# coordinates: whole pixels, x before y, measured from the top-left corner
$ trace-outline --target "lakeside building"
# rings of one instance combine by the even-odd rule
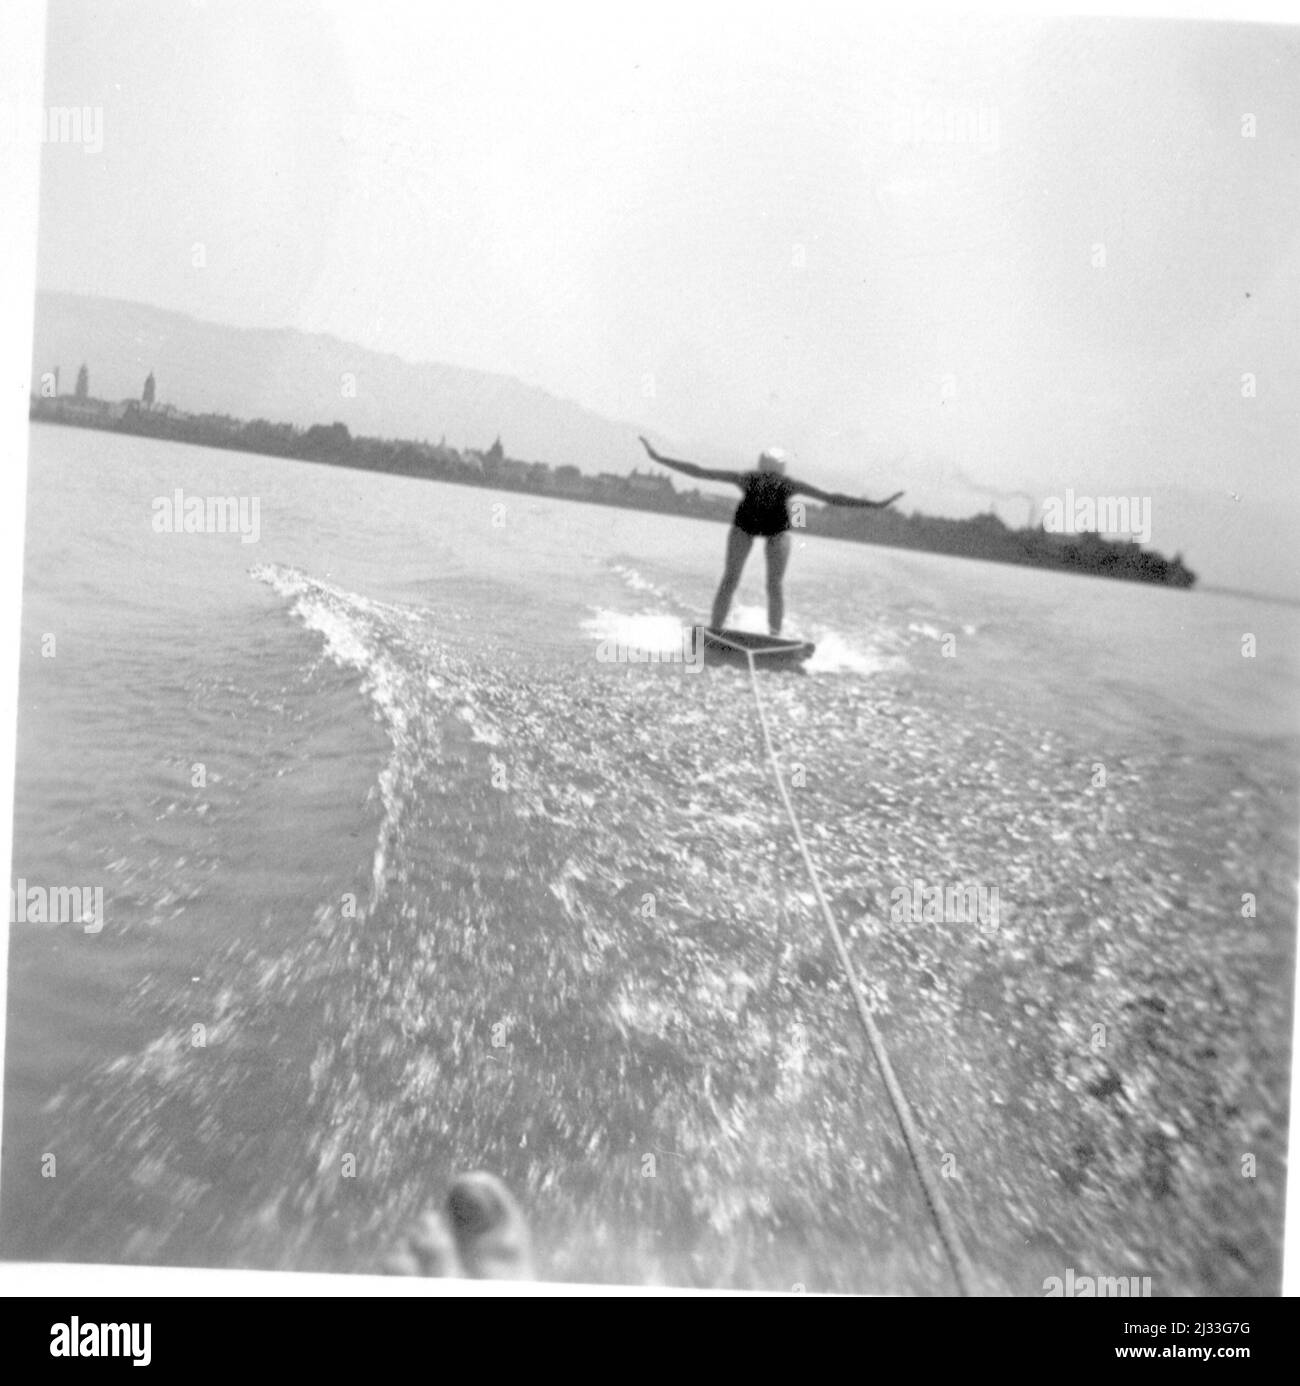
[[[448,482],[553,495],[572,501],[617,506],[729,523],[735,507],[735,496],[676,490],[669,476],[633,469],[630,475],[603,471],[591,477],[572,464],[551,465],[509,458],[499,435],[485,452],[414,440],[352,436],[345,423],[314,424],[305,429],[261,419],[247,421],[215,411],[195,415],[156,400],[156,380],[151,370],[140,399],[112,402],[89,396],[87,367],[83,364],[77,381],[86,391],[69,398],[57,394],[58,368],[43,380],[55,393],[30,396],[29,417],[34,421],[102,429],[201,445]],[[1051,534],[1040,525],[1013,530],[992,512],[960,520],[876,510],[811,505],[806,510],[806,533],[823,537],[1184,588],[1192,587],[1197,578],[1177,554],[1170,560],[1127,537],[1112,539],[1093,532]]]

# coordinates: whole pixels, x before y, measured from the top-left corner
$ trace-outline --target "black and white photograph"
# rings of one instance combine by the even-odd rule
[[[716,3],[627,6],[236,0],[49,0],[34,84],[0,99],[0,145],[31,162],[33,287],[9,322],[24,375],[11,377],[11,700],[0,727],[13,770],[0,1166],[0,1261],[11,1277],[53,1266],[328,1275],[342,1284],[457,1281],[463,1294],[733,1292],[834,1296],[1178,1299],[1282,1296],[1300,837],[1300,27],[1254,17]],[[73,1319],[51,1355],[110,1355],[110,1336]],[[1250,1355],[1227,1326],[1183,1355]]]

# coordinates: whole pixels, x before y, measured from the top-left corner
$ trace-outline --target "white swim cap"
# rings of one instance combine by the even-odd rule
[[[789,455],[782,448],[766,448],[760,455],[758,461],[758,470],[763,471],[784,472]]]

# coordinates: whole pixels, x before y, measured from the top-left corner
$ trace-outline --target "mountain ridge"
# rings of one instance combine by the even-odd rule
[[[60,367],[61,392],[70,392],[80,364],[88,365],[91,395],[114,399],[139,399],[146,374],[155,373],[158,400],[188,411],[225,413],[307,426],[323,421],[346,423],[351,432],[384,437],[445,439],[453,447],[486,449],[499,435],[512,456],[618,472],[627,472],[642,458],[637,436],[646,426],[612,419],[517,377],[443,362],[412,362],[396,353],[365,348],[336,336],[292,327],[240,327],[136,301],[55,290],[37,292],[32,357],[34,383],[44,371]]]

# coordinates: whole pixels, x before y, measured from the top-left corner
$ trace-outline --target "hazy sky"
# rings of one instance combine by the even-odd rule
[[[744,464],[767,443],[791,448],[809,479],[870,494],[905,486],[908,507],[970,515],[998,493],[1003,518],[1022,524],[1032,499],[1076,494],[1151,496],[1155,547],[1181,550],[1207,581],[1300,593],[1295,443],[1300,431],[1300,33],[1277,28],[1102,20],[859,20],[809,4],[733,9],[647,5],[617,16],[560,7],[91,3],[52,4],[45,104],[103,107],[102,152],[48,144],[42,158],[40,286],[136,299],[233,324],[325,330],[370,347],[513,374],[612,416],[643,422],[701,457]]]

